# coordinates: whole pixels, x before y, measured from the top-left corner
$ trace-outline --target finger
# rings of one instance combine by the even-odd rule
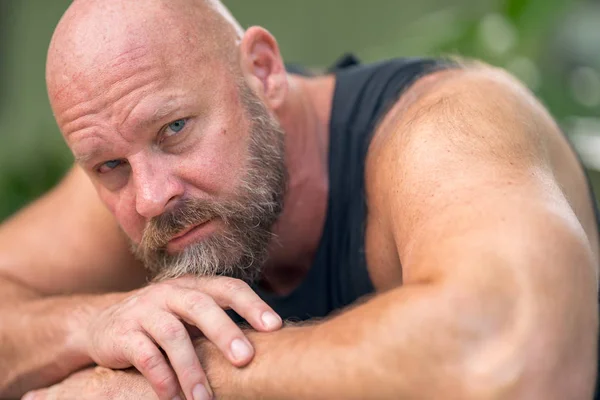
[[[132,337],[132,339],[124,350],[125,355],[131,363],[148,381],[157,395],[162,400],[173,400],[178,398],[179,390],[179,386],[175,374],[160,351],[148,336],[142,333],[138,333]]]
[[[254,350],[242,331],[213,299],[207,294],[190,289],[182,289],[182,294],[168,299],[167,305],[172,312],[180,316],[190,323],[196,326],[201,330],[205,337],[217,346],[228,360],[233,364],[240,367],[246,365],[251,361],[254,354]]]
[[[176,374],[182,389],[188,399],[207,399],[211,397],[211,393],[207,378],[201,366],[194,347],[187,331],[182,322],[172,314],[165,313],[156,314],[152,320],[142,324],[143,329],[155,340],[166,353],[172,367]]]
[[[272,331],[280,329],[282,325],[282,320],[273,309],[256,294],[248,284],[238,279],[223,277],[217,277],[210,279],[205,279],[202,284],[204,292],[208,294],[223,308],[231,308],[247,321],[255,329],[259,331]]]

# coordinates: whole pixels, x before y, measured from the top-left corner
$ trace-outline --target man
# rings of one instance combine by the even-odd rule
[[[56,189],[6,223],[0,232],[1,304],[0,396],[32,399],[131,398],[189,399],[222,398],[306,399],[474,398],[586,399],[592,397],[596,371],[598,239],[594,210],[583,170],[556,124],[529,92],[504,72],[487,66],[436,60],[394,60],[371,66],[352,66],[322,77],[287,75],[275,39],[261,27],[243,30],[217,0],[75,0],[57,27],[48,55],[47,85],[57,122],[78,164]],[[231,308],[254,328],[241,331],[223,310]],[[310,320],[282,327],[280,317]]]

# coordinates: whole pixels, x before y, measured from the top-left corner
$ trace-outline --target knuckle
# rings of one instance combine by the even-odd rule
[[[145,297],[148,299],[154,299],[158,297],[164,297],[169,295],[171,291],[171,285],[167,282],[160,282],[162,283],[157,283],[150,286],[149,285],[149,290],[145,293]]]
[[[222,284],[227,293],[234,295],[240,292],[251,290],[248,284],[241,280],[232,278],[224,278]]]
[[[194,365],[190,365],[183,373],[181,378],[183,378],[182,381],[187,382],[203,382],[205,381],[205,377],[204,373],[202,369],[199,365],[197,367],[194,363]]]
[[[151,292],[147,292],[140,295],[134,300],[133,300],[127,304],[126,308],[121,314],[122,319],[129,317],[138,313],[140,309],[146,309],[152,307],[153,304],[157,296],[152,294]]]
[[[209,307],[214,304],[214,302],[211,297],[202,293],[196,293],[189,293],[185,295],[183,299],[184,305],[187,309],[193,312],[196,311],[203,310]]]
[[[138,292],[134,294],[133,294],[125,299],[120,303],[119,304],[118,310],[114,310],[117,312],[121,312],[123,309],[127,309],[135,307],[142,297],[144,292]]]
[[[132,341],[140,341],[135,337],[138,335],[133,335],[128,333],[122,334],[118,334],[112,337],[108,338],[107,343],[108,345],[112,345],[115,349],[125,349],[132,344]]]
[[[173,374],[169,373],[165,373],[160,376],[156,378],[154,382],[154,386],[157,391],[161,393],[167,393],[174,390],[176,387],[177,383]]]
[[[118,336],[124,338],[128,335],[133,332],[138,331],[140,326],[138,321],[132,317],[131,319],[127,319],[123,320],[119,319],[117,324],[117,320],[113,321],[114,330],[120,335]]]
[[[111,353],[117,361],[133,363],[137,360],[142,368],[143,362],[150,363],[150,360],[146,360],[152,355],[150,350],[141,353],[137,353],[135,349],[144,349],[148,344],[148,337],[137,335],[137,336],[117,338],[113,344],[111,349]]]
[[[166,341],[178,341],[182,339],[187,337],[187,332],[181,323],[164,323],[159,326],[158,332],[161,338]]]
[[[160,354],[157,349],[154,353],[149,351],[140,353],[138,356],[138,363],[141,369],[145,371],[153,371],[159,368],[163,365],[163,359],[162,354]]]

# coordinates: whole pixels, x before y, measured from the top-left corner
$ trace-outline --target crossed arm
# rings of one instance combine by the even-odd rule
[[[256,352],[252,363],[241,369],[232,366],[211,343],[202,340],[196,343],[199,358],[206,369],[217,398],[310,399],[419,398],[591,398],[595,377],[598,327],[597,290],[597,235],[591,221],[590,203],[582,196],[585,186],[583,175],[554,123],[532,96],[502,73],[488,69],[458,71],[402,110],[404,120],[375,137],[368,160],[368,194],[370,211],[379,215],[402,262],[404,285],[381,294],[330,319],[305,326],[293,326],[271,333],[247,332]]]

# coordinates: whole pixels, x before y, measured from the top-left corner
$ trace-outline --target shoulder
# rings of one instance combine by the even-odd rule
[[[574,213],[591,239],[596,236],[591,203],[584,173],[557,124],[543,106],[527,88],[505,71],[478,63],[458,69],[441,71],[417,81],[392,109],[378,129],[370,146],[366,166],[366,188],[369,207],[390,221],[396,219],[398,223],[389,222],[408,231],[428,218],[438,221],[449,213],[473,212],[475,201],[478,205],[488,204],[485,214],[504,206],[516,206],[523,199],[529,199],[531,208],[560,208],[564,214]],[[515,200],[511,203],[507,201],[508,196]]]
[[[431,146],[437,143],[447,145],[456,151],[463,150],[477,150],[487,154],[499,149],[498,145],[504,150],[524,150],[522,146],[538,148],[537,152],[543,152],[542,142],[550,136],[560,134],[560,130],[548,113],[531,92],[516,79],[503,70],[482,64],[470,64],[461,68],[439,71],[416,82],[391,110],[375,134],[369,155],[377,157],[383,153],[392,153],[396,157],[410,157],[411,153],[403,150],[415,150],[421,146]]]
[[[550,143],[562,140],[562,134],[553,119],[531,92],[516,79],[503,70],[482,64],[468,64],[460,68],[439,71],[416,82],[391,110],[377,130],[370,147],[367,162],[367,179],[371,190],[381,191],[390,186],[386,183],[409,174],[417,180],[434,176],[441,180],[451,168],[471,168],[476,165],[502,169],[544,168],[551,169]]]

